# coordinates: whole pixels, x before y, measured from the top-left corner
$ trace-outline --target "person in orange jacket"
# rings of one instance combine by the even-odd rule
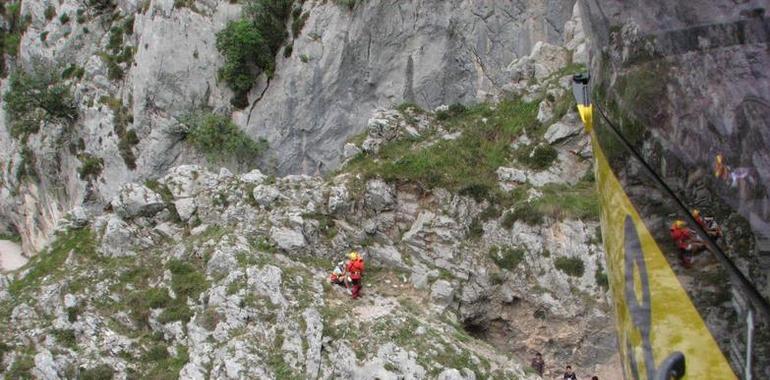
[[[349,276],[350,280],[351,290],[351,295],[353,299],[359,298],[362,285],[362,277],[364,270],[364,262],[360,255],[354,251],[348,255],[349,261],[348,260],[346,271]]]
[[[684,221],[680,220],[676,220],[672,225],[670,229],[671,236],[677,247],[680,251],[680,256],[683,267],[689,268],[692,264],[694,255],[705,248],[704,244],[696,237],[695,237],[693,232],[689,229]]]

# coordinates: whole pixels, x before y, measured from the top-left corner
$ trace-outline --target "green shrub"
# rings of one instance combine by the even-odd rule
[[[260,158],[267,147],[267,143],[263,140],[255,141],[238,128],[230,119],[224,116],[208,112],[198,112],[187,116],[182,120],[189,128],[186,136],[186,140],[205,154],[212,162],[221,162],[230,159],[235,159],[241,162],[252,162]]]
[[[76,337],[74,331],[70,329],[54,329],[51,333],[58,343],[67,347],[71,348],[75,348],[77,345]]]
[[[62,84],[57,70],[48,67],[36,66],[31,72],[17,71],[11,75],[9,89],[5,94],[5,109],[7,113],[11,136],[24,140],[30,134],[38,133],[40,123],[52,121],[70,123],[78,118],[77,107],[69,85]]]
[[[595,280],[598,285],[603,289],[606,291],[609,287],[609,283],[608,276],[606,272],[605,273],[603,269],[600,264],[599,266],[595,272]]]
[[[293,41],[286,46],[284,48],[284,52],[283,54],[285,58],[290,58],[293,52]]]
[[[295,14],[298,9],[301,13],[301,8],[295,8],[295,11],[292,12],[293,17],[292,26],[292,35],[295,39],[299,36],[309,16],[309,13],[305,13],[300,15]]]
[[[287,36],[286,24],[291,13],[291,0],[250,0],[243,9],[243,18],[236,21],[231,21],[216,36],[216,47],[225,59],[225,64],[219,71],[219,77],[236,93],[230,103],[239,108],[246,107],[245,96],[255,82],[260,71],[266,72],[268,76],[272,76],[275,64],[275,57]],[[296,19],[293,26],[300,29],[304,22],[301,17]]]
[[[483,224],[480,218],[475,218],[471,223],[467,234],[467,238],[471,240],[476,240],[480,239],[483,235]]]
[[[19,33],[8,33],[3,36],[3,47],[7,54],[11,56],[16,56],[18,52],[19,44],[20,46],[21,37]]]
[[[140,142],[140,141],[135,131],[127,128],[133,123],[133,116],[129,111],[127,107],[123,105],[121,100],[117,98],[106,96],[102,96],[99,100],[101,104],[108,106],[113,111],[113,129],[118,138],[118,150],[125,164],[131,170],[136,169],[136,159],[132,149],[136,145]]]
[[[85,69],[74,64],[72,64],[62,71],[62,79],[68,79],[73,78],[82,79],[85,73]]]
[[[335,3],[341,6],[347,7],[349,10],[353,10],[356,4],[357,4],[357,0],[335,0]]]
[[[104,13],[108,13],[115,9],[116,5],[115,0],[87,0],[88,6],[93,9],[99,14]]]
[[[272,59],[258,28],[251,20],[242,19],[235,21],[230,21],[225,28],[216,34],[216,47],[224,57],[225,63],[223,67],[219,69],[219,76],[236,94],[243,95],[249,91],[256,80],[258,68],[267,71],[272,71]]]
[[[523,204],[518,206],[511,212],[505,214],[502,225],[507,228],[512,228],[516,219],[530,225],[538,225],[543,223],[544,217],[543,213],[540,210],[537,205],[527,204]]]
[[[44,15],[45,19],[51,21],[56,14],[56,10],[54,6],[52,5],[48,5],[44,11]]]
[[[500,248],[496,246],[492,246],[489,251],[489,256],[499,268],[513,271],[523,260],[525,255],[525,251],[519,248],[507,247]]]
[[[165,309],[158,317],[158,321],[164,324],[176,321],[181,321],[184,323],[188,323],[193,316],[193,313],[186,304],[180,303],[174,303]]]
[[[584,264],[582,259],[578,257],[562,257],[555,258],[554,263],[555,267],[570,276],[577,277],[582,277],[585,269]]]
[[[31,375],[31,371],[35,366],[34,360],[31,356],[25,355],[17,356],[10,369],[5,375],[5,379],[29,379],[33,378]]]
[[[166,346],[162,344],[156,344],[152,346],[144,353],[143,358],[144,361],[157,362],[166,359],[170,356],[168,350]]]
[[[541,144],[531,148],[526,146],[521,148],[517,153],[517,159],[530,168],[536,170],[543,170],[547,169],[551,166],[558,156],[558,152],[551,145],[545,144]]]
[[[41,42],[45,42],[49,33],[48,31],[45,31],[40,34],[40,40]]]
[[[144,299],[146,300],[149,307],[154,309],[166,307],[172,300],[169,295],[167,290],[163,288],[149,288],[144,293]]]
[[[202,327],[209,331],[213,331],[216,327],[222,318],[220,314],[213,308],[207,308],[203,314],[201,318],[202,318],[200,324]]]
[[[70,18],[68,14],[67,13],[63,13],[60,17],[59,19],[61,24],[63,25],[68,23],[70,20]]]
[[[102,364],[95,367],[89,369],[81,370],[79,378],[81,380],[109,380],[113,379],[114,374],[114,370],[108,364]]]
[[[97,177],[101,174],[103,167],[103,159],[86,153],[78,157],[82,164],[78,170],[79,178],[82,180],[92,179]]]

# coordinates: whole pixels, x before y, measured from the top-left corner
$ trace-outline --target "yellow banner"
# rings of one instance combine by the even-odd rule
[[[728,362],[664,256],[627,196],[623,188],[611,169],[597,141],[596,133],[589,130],[592,136],[598,191],[602,206],[601,222],[604,245],[607,257],[608,275],[615,307],[619,348],[626,379],[654,379],[662,361],[676,350],[685,354],[686,368],[684,379],[736,379]]]

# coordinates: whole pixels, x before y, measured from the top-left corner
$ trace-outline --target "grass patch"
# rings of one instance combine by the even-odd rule
[[[462,135],[454,140],[441,140],[426,148],[416,149],[415,146],[421,139],[402,139],[383,146],[377,157],[361,155],[351,160],[347,167],[350,171],[362,174],[365,178],[380,177],[390,182],[408,182],[417,184],[425,189],[442,188],[457,192],[462,191],[476,198],[493,198],[497,188],[497,168],[510,162],[510,144],[520,133],[523,128],[536,125],[537,103],[508,99],[497,104],[493,110],[488,103],[466,108],[461,111],[459,107],[452,108],[451,115],[443,123],[447,129],[462,131]],[[487,123],[481,122],[482,118],[486,119]]]
[[[51,331],[51,334],[55,339],[57,343],[66,347],[73,349],[77,347],[77,343],[75,334],[73,329],[55,329]]]
[[[492,246],[489,251],[489,256],[499,268],[514,271],[523,260],[526,252],[520,248]]]
[[[577,277],[582,277],[585,270],[584,263],[582,259],[578,257],[562,257],[555,258],[554,263],[556,268],[570,276]]]
[[[81,370],[80,374],[79,379],[84,380],[111,380],[114,376],[114,372],[113,368],[106,364],[102,364],[95,367],[89,369]]]
[[[96,244],[92,233],[89,228],[82,229],[70,231],[58,236],[56,240],[51,244],[49,248],[32,258],[26,267],[30,269],[25,276],[12,282],[9,286],[9,290],[12,295],[17,296],[27,289],[35,289],[40,286],[44,278],[48,277],[59,278],[67,272],[64,263],[71,251],[78,257],[91,259],[96,257]]]
[[[78,158],[81,162],[81,167],[78,168],[78,172],[80,180],[96,179],[101,173],[104,165],[103,159],[87,153],[84,153],[78,156]]]

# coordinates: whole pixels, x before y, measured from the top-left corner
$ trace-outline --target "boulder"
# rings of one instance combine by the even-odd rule
[[[578,135],[582,131],[582,127],[580,125],[573,123],[567,123],[563,121],[559,121],[550,126],[546,131],[544,135],[544,139],[550,144],[558,143],[570,137]]]
[[[145,186],[133,183],[130,183],[123,186],[120,191],[111,202],[112,207],[116,214],[123,218],[130,218],[142,216],[152,216],[163,209],[165,205],[160,195]]]
[[[431,287],[431,297],[435,303],[441,306],[447,306],[451,304],[453,300],[454,296],[455,290],[453,286],[449,281],[443,280],[437,280]]]
[[[329,197],[327,204],[328,209],[332,213],[341,213],[346,211],[349,207],[350,196],[346,185],[342,184],[331,187]]]
[[[263,207],[267,207],[271,205],[280,195],[279,190],[275,186],[271,185],[257,185],[254,189],[252,193],[254,199],[257,203]]]
[[[293,251],[305,247],[307,243],[305,238],[302,232],[292,229],[284,227],[273,227],[270,231],[270,237],[276,244],[280,248],[287,251]]]
[[[240,176],[240,180],[245,183],[251,184],[258,185],[262,184],[267,178],[267,176],[263,174],[259,169],[255,169],[251,171]]]
[[[100,252],[107,257],[123,257],[136,255],[132,249],[134,242],[134,237],[132,231],[127,223],[119,218],[113,216],[107,221],[101,241],[101,247]]]
[[[353,157],[361,153],[362,151],[359,147],[354,144],[350,143],[346,143],[343,148],[343,157],[346,159]]]
[[[181,220],[185,222],[190,219],[197,209],[197,205],[194,198],[183,198],[175,201],[174,203],[176,210]]]
[[[45,380],[57,380],[61,378],[58,373],[60,369],[56,362],[54,360],[53,356],[50,351],[44,349],[34,356],[34,362],[35,366],[32,370],[32,374],[36,379]]]
[[[540,80],[547,78],[569,63],[569,52],[562,47],[553,45],[542,41],[540,41],[535,44],[529,57],[530,60],[533,66],[535,79]]]
[[[364,200],[366,208],[376,212],[380,212],[388,210],[392,210],[395,205],[395,197],[392,187],[380,179],[374,179],[367,182],[366,187],[366,191]]]

